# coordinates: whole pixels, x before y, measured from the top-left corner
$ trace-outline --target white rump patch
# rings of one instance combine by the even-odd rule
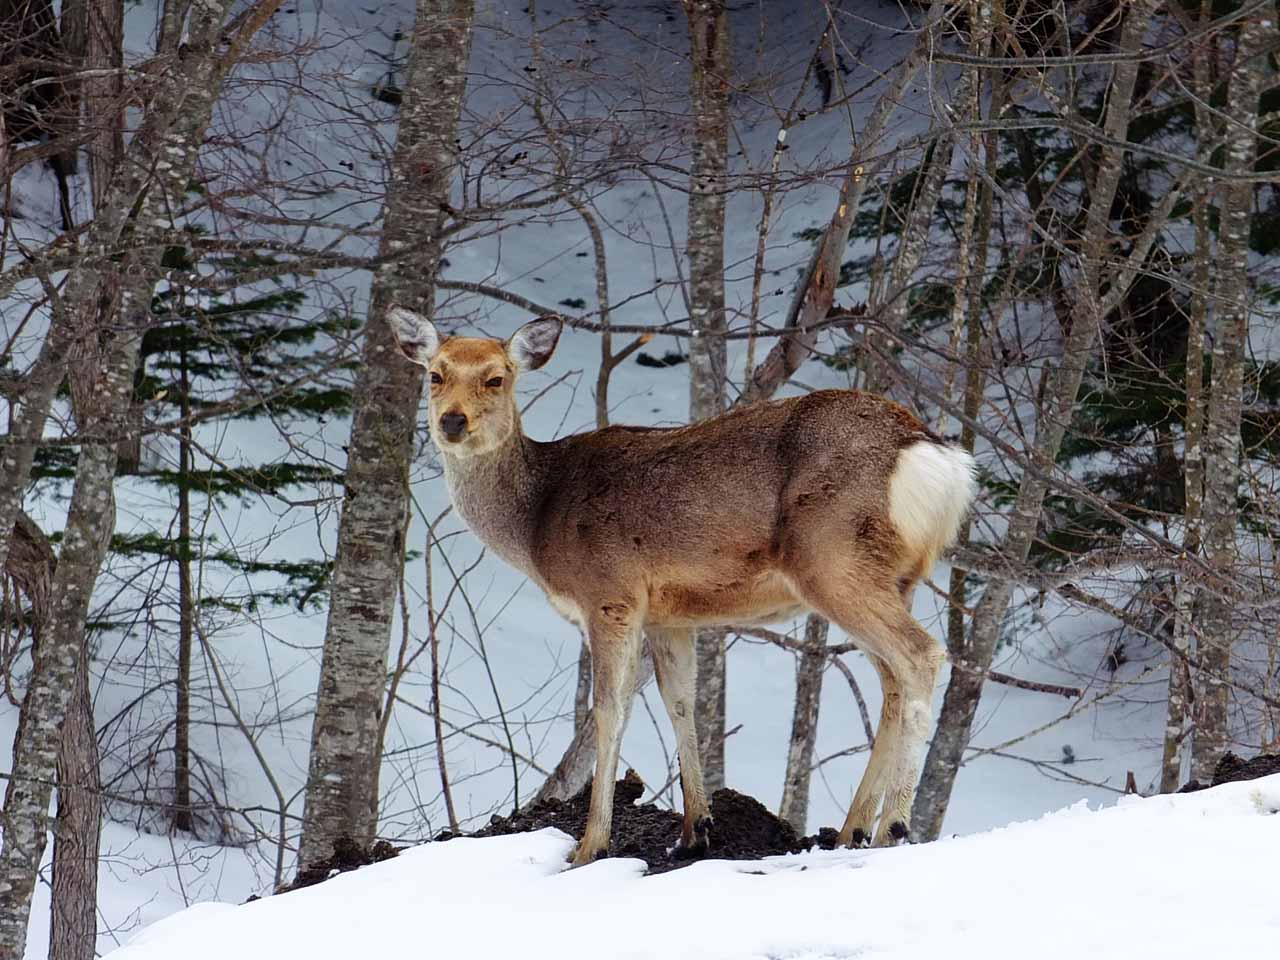
[[[921,440],[902,450],[889,483],[890,520],[908,546],[925,554],[928,572],[940,553],[953,543],[976,495],[977,488],[972,455],[960,448]]]

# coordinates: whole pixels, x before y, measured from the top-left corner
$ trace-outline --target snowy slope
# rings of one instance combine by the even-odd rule
[[[481,840],[465,839],[413,848],[396,859],[335,878],[319,886],[241,906],[203,904],[149,928],[112,956],[118,960],[212,960],[298,956],[313,959],[433,955],[474,958],[736,958],[1025,958],[1271,958],[1280,939],[1280,903],[1274,895],[1273,867],[1280,854],[1280,776],[1191,795],[1127,800],[1110,809],[1090,812],[1083,803],[1028,823],[932,844],[878,851],[813,853],[752,863],[704,862],[673,873],[644,878],[639,860],[602,861],[577,871],[562,871],[570,840],[557,831]]]

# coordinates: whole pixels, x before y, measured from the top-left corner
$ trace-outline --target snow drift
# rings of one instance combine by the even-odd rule
[[[1084,802],[1034,821],[936,843],[888,850],[815,852],[751,862],[705,861],[671,873],[647,877],[639,860],[611,859],[569,872],[563,865],[573,841],[556,830],[487,839],[459,839],[415,847],[398,857],[298,891],[243,905],[201,904],[158,922],[110,956],[115,960],[212,960],[301,957],[311,960],[435,955],[458,958],[789,958],[1075,958],[1126,957],[1273,958],[1280,943],[1280,900],[1275,896],[1274,869],[1280,858],[1280,775],[1186,795],[1125,799],[1110,809],[1090,811]]]

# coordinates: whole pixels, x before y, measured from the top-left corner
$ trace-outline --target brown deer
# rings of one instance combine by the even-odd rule
[[[694,713],[694,628],[775,621],[814,610],[844,629],[874,663],[883,684],[883,706],[875,743],[839,838],[844,845],[866,845],[883,802],[875,843],[882,846],[906,838],[921,756],[929,732],[931,696],[945,652],[908,612],[912,590],[955,537],[975,494],[972,457],[942,441],[902,406],[879,396],[835,389],[743,407],[701,423],[677,428],[610,427],[541,443],[524,435],[514,389],[518,375],[545,365],[557,345],[562,321],[550,316],[525,324],[507,342],[477,338],[442,338],[427,319],[395,307],[388,318],[405,356],[429,370],[429,431],[441,455],[453,504],[482,542],[542,587],[555,609],[582,629],[592,653],[597,753],[588,824],[571,862],[580,866],[608,853],[618,750],[628,715],[644,635],[652,653],[658,685],[677,736],[684,807],[681,849],[688,856],[706,851],[711,820],[699,763]]]

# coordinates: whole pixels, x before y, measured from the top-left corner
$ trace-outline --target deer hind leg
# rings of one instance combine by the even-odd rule
[[[832,577],[830,573],[812,576],[796,584],[808,603],[851,635],[877,664],[884,687],[884,708],[871,759],[839,839],[849,846],[867,839],[878,802],[883,798],[883,810],[874,842],[878,847],[909,838],[911,807],[924,748],[930,729],[932,692],[945,654],[935,640],[917,623],[905,607],[903,594],[896,583],[876,583],[875,570],[865,570],[865,564],[848,565],[859,576]]]
[[[842,846],[859,847],[870,845],[875,820],[890,779],[893,758],[899,748],[902,704],[901,693],[896,678],[881,659],[873,655],[868,658],[875,667],[880,677],[882,690],[882,705],[880,718],[867,767],[850,806],[845,822],[838,836],[838,841]]]
[[[621,600],[599,604],[588,619],[587,634],[591,649],[593,673],[593,713],[596,725],[596,766],[586,829],[571,860],[572,866],[581,866],[607,855],[612,821],[614,791],[621,740],[630,711],[640,651],[640,612],[636,604]]]
[[[909,642],[898,647],[902,652],[898,668],[903,688],[903,706],[901,720],[901,740],[895,753],[898,764],[887,787],[881,821],[875,844],[881,847],[908,838],[911,810],[932,722],[931,702],[941,668],[946,659],[945,651],[919,624],[910,612],[913,582],[902,592],[905,609],[900,613],[894,612],[888,621],[889,637],[910,637]]]
[[[681,856],[699,856],[708,849],[711,817],[705,792],[699,756],[694,710],[696,663],[693,631],[688,629],[669,629],[649,632],[649,640],[659,689],[676,734],[683,796],[684,816],[679,851]]]

